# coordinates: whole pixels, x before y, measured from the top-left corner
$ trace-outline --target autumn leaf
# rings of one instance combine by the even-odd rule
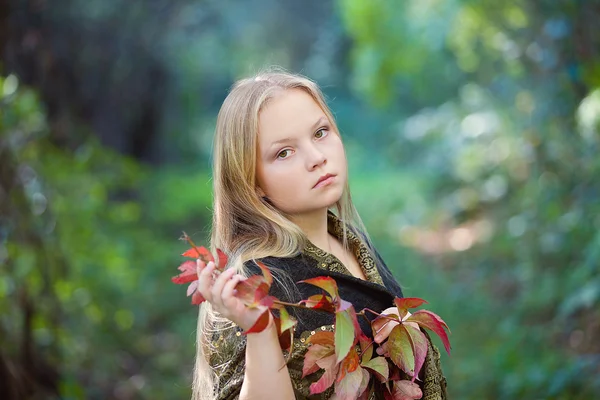
[[[278,332],[280,338],[284,337],[285,338],[289,337],[289,343],[286,347],[282,347],[282,349],[290,351],[290,356],[291,354],[291,349],[293,342],[293,336],[294,328],[297,324],[297,320],[290,316],[285,308],[281,308],[279,311],[280,315],[279,319]],[[281,343],[280,339],[280,344],[286,345],[286,342]],[[274,299],[276,299],[271,296],[267,296]]]
[[[196,290],[193,294],[192,297],[192,302],[190,302],[194,305],[198,305],[204,302],[205,300],[205,298],[201,295],[199,291]]]
[[[333,332],[325,331],[318,331],[313,335],[309,336],[307,340],[307,343],[311,344],[315,344],[328,345],[332,347],[332,349],[335,343],[334,337],[334,333]]]
[[[318,371],[320,368],[317,361],[334,354],[334,350],[333,346],[323,345],[318,344],[314,344],[309,347],[306,353],[304,359],[302,379],[303,378],[308,375]]]
[[[363,372],[362,368],[358,367],[352,371],[347,372],[342,380],[338,379],[335,384],[334,394],[330,399],[341,400],[354,400],[362,393],[358,393],[360,388],[363,381]]]
[[[413,381],[414,381],[422,367],[426,357],[428,350],[428,342],[426,336],[417,328],[409,324],[403,324],[403,325],[407,332],[410,339],[414,355],[414,370]]]
[[[405,298],[401,298],[395,297],[394,302],[398,310],[400,318],[403,319],[405,318],[407,314],[409,309],[415,308],[420,306],[423,304],[428,302],[422,299],[413,297]]]
[[[350,314],[350,310],[339,312],[336,313],[335,332],[335,353],[337,360],[343,360],[346,356],[352,346],[355,342],[355,331],[352,318]]]
[[[308,308],[317,309],[323,310],[328,312],[332,312],[332,313],[336,311],[336,307],[333,303],[331,297],[327,296],[327,295],[323,293],[311,296],[308,299],[299,301],[301,305],[302,304]]]
[[[228,261],[228,257],[227,256],[222,250],[217,248],[218,265],[217,265],[219,269],[224,270],[226,266]]]
[[[361,366],[366,369],[374,373],[374,374],[380,382],[384,382],[388,380],[389,374],[389,366],[388,362],[385,357],[376,357],[366,362],[362,363]]]
[[[421,399],[423,395],[421,389],[416,383],[406,380],[395,381],[393,387],[392,396],[393,400],[412,400]]]
[[[268,325],[270,320],[271,311],[268,309],[262,313],[252,327],[245,332],[243,333],[245,334],[262,332]]]
[[[208,262],[214,262],[214,257],[211,252],[207,249],[202,246],[200,247],[193,247],[184,252],[181,256],[197,259],[201,259],[204,263],[208,264]]]
[[[410,376],[414,376],[415,362],[415,358],[410,337],[403,323],[395,327],[390,334],[387,343],[387,349],[391,359],[396,365]]]
[[[267,285],[269,289],[270,288],[272,284],[273,280],[272,275],[270,271],[265,265],[265,264],[259,261],[255,261],[255,262],[261,270],[262,273],[264,278],[264,281]]]
[[[351,348],[347,356],[341,361],[340,368],[336,381],[340,381],[345,377],[347,373],[355,371],[359,365],[359,357],[355,349]]]
[[[331,297],[334,303],[336,302],[339,296],[338,291],[337,284],[334,279],[330,277],[322,276],[305,280],[298,282],[299,283],[305,283],[313,285],[321,288],[327,292]]]
[[[183,284],[188,283],[194,281],[198,279],[197,271],[197,267],[195,262],[188,260],[181,264],[178,268],[182,272],[178,275],[171,278],[172,282],[176,284]]]
[[[339,368],[337,362],[335,354],[332,355],[322,358],[316,362],[320,368],[324,369],[324,373],[317,382],[312,383],[310,386],[310,395],[321,393],[330,387],[334,382]]]
[[[405,322],[416,322],[422,327],[429,329],[436,333],[441,339],[448,354],[450,354],[450,345],[448,337],[444,329],[449,329],[446,323],[437,315],[430,311],[426,310],[419,310],[412,314]]]

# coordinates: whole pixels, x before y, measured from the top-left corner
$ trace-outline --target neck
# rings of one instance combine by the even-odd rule
[[[330,238],[328,232],[328,226],[327,209],[324,209],[309,213],[303,214],[292,218],[292,221],[298,225],[307,237],[310,242],[316,246],[328,252],[331,252]]]

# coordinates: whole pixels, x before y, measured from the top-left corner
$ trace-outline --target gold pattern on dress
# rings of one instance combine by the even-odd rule
[[[355,256],[361,269],[368,281],[384,286],[383,281],[377,269],[375,261],[371,253],[366,244],[349,229],[347,229],[346,234],[349,247]],[[308,241],[305,247],[305,252],[313,258],[317,260],[317,265],[322,269],[352,276],[350,272],[336,256],[321,249]],[[338,217],[331,213],[328,213],[328,232],[340,240],[343,240],[343,223]]]

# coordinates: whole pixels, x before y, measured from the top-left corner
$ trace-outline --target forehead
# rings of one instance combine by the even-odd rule
[[[285,137],[290,137],[298,135],[310,129],[317,120],[325,114],[314,99],[302,89],[290,89],[281,92],[276,95],[269,101],[264,109],[259,113],[259,143],[264,144]]]

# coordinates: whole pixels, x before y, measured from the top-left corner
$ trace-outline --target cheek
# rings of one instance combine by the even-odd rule
[[[297,187],[297,176],[287,166],[277,165],[271,165],[263,169],[262,173],[261,186],[267,196],[274,198],[280,198],[290,194],[290,193],[294,193],[293,188]]]

